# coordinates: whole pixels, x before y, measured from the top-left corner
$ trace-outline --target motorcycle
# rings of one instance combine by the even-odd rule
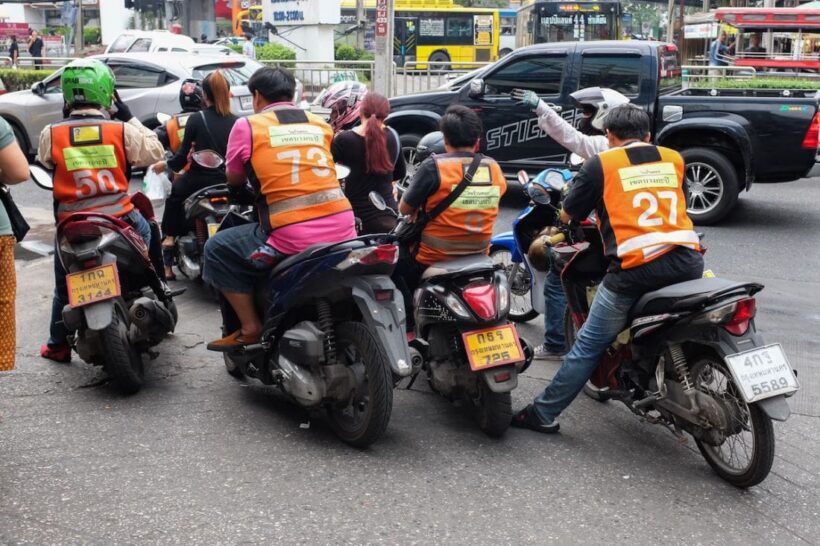
[[[130,395],[140,390],[144,382],[143,353],[153,360],[158,354],[150,350],[175,329],[179,317],[173,298],[184,291],[170,291],[163,276],[159,229],[150,200],[141,193],[131,195],[131,203],[149,222],[152,232],[151,247],[147,248],[141,237],[130,225],[115,217],[93,212],[71,214],[56,226],[56,251],[65,268],[69,302],[63,310],[63,323],[70,333],[69,342],[85,362],[103,367],[121,392]],[[53,181],[48,171],[33,165],[30,169],[33,180],[44,189],[53,190]]]
[[[405,319],[403,300],[390,278],[398,256],[398,248],[394,242],[381,236],[361,236],[341,243],[315,245],[277,264],[256,291],[257,309],[263,317],[263,334],[260,343],[223,353],[227,372],[238,378],[247,376],[276,387],[294,403],[309,410],[324,410],[333,431],[343,441],[355,447],[365,447],[376,441],[386,430],[392,409],[394,383],[411,373],[411,361],[405,338]],[[222,298],[223,336],[239,329],[239,323],[232,309]],[[221,229],[248,222],[248,217],[232,213],[223,221]]]
[[[527,322],[545,312],[544,288],[548,269],[540,264],[534,264],[528,255],[529,248],[544,229],[557,224],[557,216],[549,205],[550,199],[544,203],[541,197],[545,195],[560,199],[560,193],[564,187],[573,177],[573,173],[567,169],[545,169],[531,181],[525,171],[519,171],[518,180],[530,201],[513,222],[511,231],[498,234],[491,239],[490,256],[493,262],[503,267],[510,287],[511,299],[509,317],[513,322]]]
[[[431,389],[452,401],[466,401],[474,410],[480,429],[491,437],[501,437],[509,426],[512,418],[511,391],[518,386],[517,376],[531,364],[533,351],[526,341],[518,336],[515,326],[506,319],[509,308],[509,288],[505,274],[485,255],[471,255],[433,264],[422,274],[422,281],[413,297],[413,311],[415,320],[414,337],[410,342],[414,376],[408,389],[423,370]],[[370,201],[381,210],[391,210],[377,192],[371,192]],[[406,219],[394,211],[399,221],[392,234],[399,235],[408,226]]]
[[[775,445],[772,420],[785,421],[791,413],[786,399],[799,389],[796,377],[780,344],[766,344],[755,326],[756,301],[754,296],[764,288],[761,284],[706,277],[669,286],[643,295],[631,309],[627,327],[605,353],[584,392],[597,401],[617,400],[623,403],[636,415],[649,423],[663,425],[682,441],[686,441],[685,432],[693,437],[702,456],[721,478],[737,487],[746,488],[762,482],[771,470]],[[568,306],[564,321],[567,344],[571,345],[588,315],[593,297],[607,270],[602,241],[595,225],[562,226],[561,231],[547,239],[554,264],[560,271]]]

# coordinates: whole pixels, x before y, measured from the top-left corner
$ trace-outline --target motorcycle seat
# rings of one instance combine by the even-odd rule
[[[701,278],[693,280],[675,284],[644,294],[635,304],[630,312],[631,316],[651,315],[684,310],[695,308],[712,299],[740,292],[748,292],[755,283],[739,282],[721,278]]]
[[[301,252],[297,254],[289,256],[274,266],[271,275],[276,275],[289,268],[299,262],[321,255],[323,249],[329,249],[332,247],[332,251],[345,250],[350,250],[365,246],[365,242],[358,240],[352,240],[339,243],[322,243],[311,245]]]
[[[477,254],[457,258],[450,260],[434,263],[426,269],[422,275],[422,280],[424,280],[443,275],[456,275],[494,269],[494,263],[487,255]]]

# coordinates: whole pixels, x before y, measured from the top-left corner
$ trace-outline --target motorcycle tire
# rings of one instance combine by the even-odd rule
[[[752,454],[748,466],[743,469],[732,469],[716,454],[717,450],[725,445],[728,439],[720,446],[711,446],[696,438],[695,440],[699,450],[706,461],[715,472],[725,481],[739,488],[747,488],[759,484],[768,476],[773,463],[775,448],[775,439],[771,419],[755,404],[746,404],[738,392],[734,398],[738,401],[741,409],[747,409],[748,417],[743,425],[751,430],[754,442]],[[719,371],[727,380],[727,386],[734,383],[731,373],[720,358],[712,355],[703,355],[689,368],[694,385],[698,387],[701,374],[704,367],[708,366]]]
[[[478,403],[477,411],[476,415],[479,427],[486,435],[495,438],[501,438],[509,427],[513,416],[511,392],[498,393],[492,392],[486,385],[483,378],[479,378],[480,399]]]
[[[575,343],[577,331],[568,307],[565,309],[563,323],[564,323],[565,345],[570,348]],[[605,403],[609,401],[609,398],[603,390],[593,385],[591,381],[587,381],[583,388],[583,393],[588,397],[598,402]]]
[[[369,446],[381,437],[385,431],[389,422],[393,404],[393,380],[387,353],[371,332],[365,325],[355,322],[345,322],[336,325],[336,354],[340,362],[348,366],[360,364],[364,365],[364,391],[355,393],[353,399],[346,407],[332,406],[327,411],[329,423],[335,434],[344,442],[354,447],[363,448]]]
[[[241,369],[233,360],[231,356],[227,353],[223,353],[223,357],[226,370],[228,374],[235,378],[240,379],[244,378],[244,374]]]
[[[144,368],[140,355],[129,341],[128,332],[128,324],[122,316],[118,306],[115,307],[111,323],[101,332],[101,340],[105,355],[105,362],[104,366],[114,385],[120,392],[127,395],[134,394],[142,388],[144,381]]]
[[[529,310],[521,310],[524,312],[517,312],[512,309],[512,300],[511,303],[510,310],[507,317],[514,322],[519,323],[528,322],[539,316],[539,312],[535,310],[530,303]],[[508,277],[508,281],[511,287],[513,286],[512,279],[509,279],[509,271],[508,266],[499,261],[505,253],[511,256],[511,253],[508,249],[500,247],[491,248],[489,256],[493,261],[493,263],[504,265],[505,271]],[[530,291],[528,291],[524,294],[518,294],[518,296],[527,297],[531,301]]]

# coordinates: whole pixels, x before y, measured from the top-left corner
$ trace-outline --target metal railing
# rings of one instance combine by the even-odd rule
[[[304,98],[311,102],[324,88],[341,81],[358,81],[368,85],[373,81],[375,66],[375,61],[310,61],[284,60],[266,61],[258,61],[268,66],[276,66],[288,69],[293,72],[295,77],[302,83],[304,90]]]
[[[393,96],[402,95],[433,90],[446,85],[460,76],[491,64],[487,62],[455,62],[439,63],[418,61],[405,63],[403,67],[395,67],[393,81]]]
[[[45,69],[54,69],[62,67],[76,59],[75,57],[38,57],[22,56],[18,58],[17,67],[21,69],[35,69],[39,67]],[[11,68],[13,64],[12,58],[7,56],[0,56],[0,68]]]
[[[702,87],[704,83],[712,82],[723,79],[731,79],[735,80],[752,79],[756,77],[756,70],[752,67],[724,66],[692,65],[681,65],[682,75],[682,87],[685,89],[689,87]]]

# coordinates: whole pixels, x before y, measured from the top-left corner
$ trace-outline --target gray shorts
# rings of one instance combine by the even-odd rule
[[[270,270],[261,270],[256,268],[249,258],[254,251],[266,242],[267,236],[257,223],[233,227],[219,232],[208,240],[204,248],[203,271],[203,280],[220,290],[242,293],[253,293],[255,283],[269,274]]]

